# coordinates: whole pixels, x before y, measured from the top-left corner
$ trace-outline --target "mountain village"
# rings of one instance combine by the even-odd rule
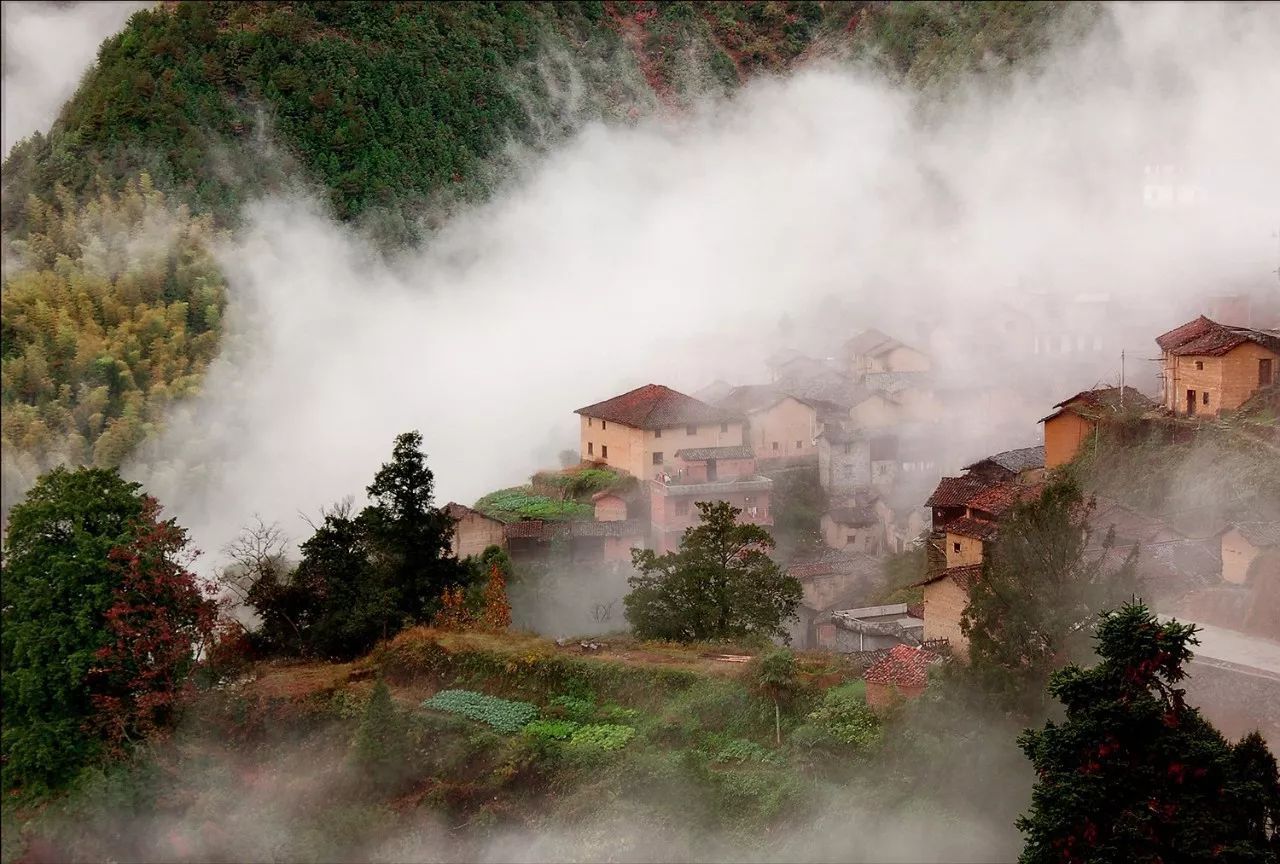
[[[820,521],[821,545],[777,556],[805,592],[789,637],[794,648],[865,655],[869,702],[876,703],[878,686],[911,695],[922,691],[927,667],[943,654],[964,660],[967,644],[960,617],[1004,516],[1017,504],[1039,496],[1048,472],[1063,470],[1102,433],[1124,429],[1133,440],[1183,442],[1224,419],[1280,410],[1280,329],[1226,324],[1201,316],[1156,337],[1161,392],[1149,395],[1127,384],[1091,388],[1045,406],[1037,442],[968,463],[956,476],[941,476],[936,453],[949,414],[927,352],[872,328],[851,336],[833,361],[785,348],[766,359],[772,381],[733,386],[719,380],[691,395],[654,383],[578,408],[581,465],[565,468],[561,475],[594,468],[614,471],[625,481],[591,496],[591,505],[566,518],[539,518],[452,503],[446,509],[457,522],[453,548],[460,557],[497,545],[519,563],[563,554],[570,565],[628,567],[632,548],[674,551],[684,531],[698,524],[698,502],[727,501],[740,510],[739,520],[773,529],[780,513],[776,486],[791,472],[814,469],[829,506]],[[1280,652],[1267,638],[1280,631],[1280,513],[1269,511],[1221,522],[1190,513],[1147,513],[1116,500],[1094,496],[1089,552],[1122,561],[1136,546],[1143,589],[1155,608],[1208,628],[1197,662],[1217,666],[1214,687],[1220,722],[1245,726],[1260,716],[1280,717]],[[886,557],[924,547],[925,565],[910,602],[867,602],[882,580]],[[1274,428],[1259,425],[1253,433],[1280,451]],[[1272,708],[1259,713],[1258,698]]]

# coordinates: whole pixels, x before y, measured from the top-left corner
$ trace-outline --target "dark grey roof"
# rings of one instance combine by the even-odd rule
[[[863,527],[876,524],[879,520],[872,506],[863,507],[840,507],[830,510],[827,515],[838,524],[856,527]]]
[[[1242,521],[1233,525],[1251,545],[1257,548],[1267,548],[1280,545],[1280,522]]]
[[[991,463],[1014,473],[1045,467],[1045,447],[1037,446],[1004,451],[985,458],[967,466],[964,470],[972,470],[981,466],[985,463]]]
[[[736,445],[732,446],[687,448],[677,450],[674,455],[687,461],[700,461],[718,459],[747,459],[754,458],[754,451],[749,445]]]

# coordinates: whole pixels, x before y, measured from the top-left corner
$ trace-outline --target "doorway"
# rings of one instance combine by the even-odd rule
[[[1189,389],[1186,392],[1186,413],[1193,416],[1196,412],[1196,391]]]
[[[707,477],[708,481],[713,481],[717,480],[717,467],[716,460],[712,459],[707,461]]]

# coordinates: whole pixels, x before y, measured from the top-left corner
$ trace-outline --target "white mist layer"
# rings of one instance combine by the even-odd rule
[[[5,2],[0,10],[3,23],[3,82],[0,115],[0,145],[5,156],[17,141],[38,131],[47,131],[61,107],[74,93],[84,73],[95,61],[99,45],[104,39],[120,30],[131,15],[150,4],[143,2],[87,2],[63,4],[40,2]]]
[[[1151,357],[1153,336],[1198,312],[1205,296],[1227,290],[1274,291],[1275,230],[1280,224],[1279,12],[1274,8],[1178,7],[1116,7],[1108,18],[1119,39],[1088,42],[1056,57],[1047,73],[997,95],[969,93],[925,124],[909,95],[852,70],[814,69],[784,80],[759,80],[734,99],[677,119],[651,119],[634,126],[590,126],[487,203],[454,220],[431,244],[390,267],[376,259],[360,238],[305,200],[268,199],[251,206],[238,242],[220,252],[233,296],[227,347],[198,398],[180,409],[133,473],[192,530],[199,547],[214,552],[255,512],[301,535],[299,514],[362,491],[400,431],[421,429],[440,500],[471,502],[486,491],[519,483],[577,443],[575,408],[652,381],[689,392],[720,376],[736,384],[764,380],[763,357],[784,343],[775,326],[783,314],[800,319],[835,299],[853,312],[843,327],[876,326],[932,349],[944,388],[1016,381],[1020,372],[1009,348],[1021,335],[998,326],[1005,304],[1030,288],[1062,295],[1104,292],[1123,303],[1124,319],[1109,322],[1132,357]],[[1076,390],[1115,376],[1119,359],[1108,356],[1074,380],[1041,385],[1030,400],[955,416],[940,432],[974,449],[1037,443],[1041,411]],[[1195,205],[1156,211],[1143,207],[1144,164],[1173,163],[1201,189]],[[1152,389],[1152,365],[1139,358],[1129,380]],[[795,347],[816,349],[814,334],[799,334]]]

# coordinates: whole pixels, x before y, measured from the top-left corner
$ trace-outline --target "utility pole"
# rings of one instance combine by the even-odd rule
[[[1124,407],[1125,385],[1125,351],[1122,347],[1121,358],[1120,393],[1120,397],[1119,404],[1122,411]]]

